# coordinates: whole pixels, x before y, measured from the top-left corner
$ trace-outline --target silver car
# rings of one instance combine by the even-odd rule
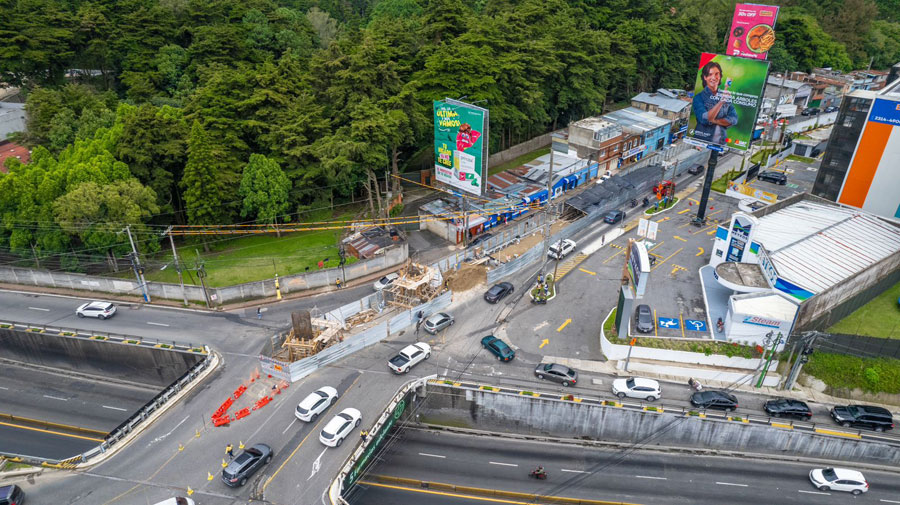
[[[442,312],[434,314],[425,320],[424,324],[424,328],[428,333],[434,334],[454,324],[455,320],[451,315]]]

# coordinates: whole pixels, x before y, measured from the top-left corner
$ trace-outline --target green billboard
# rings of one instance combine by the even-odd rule
[[[488,114],[488,110],[453,100],[433,101],[434,119],[434,138],[435,174],[436,180],[466,192],[478,195],[482,194],[484,184]]]
[[[688,127],[688,136],[698,141],[743,151],[749,148],[768,72],[769,62],[709,53],[703,53],[701,57],[694,89],[693,104]]]

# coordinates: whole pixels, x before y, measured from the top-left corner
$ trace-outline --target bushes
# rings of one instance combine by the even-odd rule
[[[702,353],[708,356],[715,354],[730,357],[740,357],[750,359],[760,358],[763,354],[754,347],[741,345],[734,343],[691,341],[682,341],[675,339],[651,338],[645,338],[637,337],[636,346],[660,349],[666,349],[699,353]],[[628,341],[617,338],[614,334],[606,333],[607,339],[614,344],[627,345]]]
[[[885,358],[862,358],[844,355],[816,352],[810,356],[809,363],[805,365],[804,372],[821,380],[831,388],[840,389],[860,389],[866,392],[895,394],[900,393],[900,360]]]

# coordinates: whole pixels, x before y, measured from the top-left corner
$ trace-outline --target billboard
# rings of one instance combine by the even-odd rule
[[[460,190],[477,195],[483,194],[486,154],[486,129],[488,122],[488,110],[450,99],[433,102],[434,118],[434,138],[435,176],[438,181],[452,186]]]
[[[688,135],[694,139],[708,144],[746,151],[749,147],[755,127],[756,119],[768,71],[769,62],[709,53],[703,53],[700,60],[694,90],[691,115],[688,126]]]
[[[727,46],[726,54],[745,58],[763,60],[767,59],[767,53],[775,42],[775,33],[774,28],[779,8],[778,6],[774,6],[751,4],[736,4]]]
[[[629,244],[626,251],[625,266],[625,277],[634,296],[639,298],[644,296],[650,270],[649,257],[646,246],[643,242],[636,241],[629,238]]]

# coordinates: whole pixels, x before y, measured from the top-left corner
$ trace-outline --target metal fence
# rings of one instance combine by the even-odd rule
[[[815,345],[816,349],[823,352],[856,356],[862,358],[879,358],[877,357],[900,359],[900,340],[859,335],[839,334],[826,334],[817,339]],[[900,327],[896,330],[900,334]]]

